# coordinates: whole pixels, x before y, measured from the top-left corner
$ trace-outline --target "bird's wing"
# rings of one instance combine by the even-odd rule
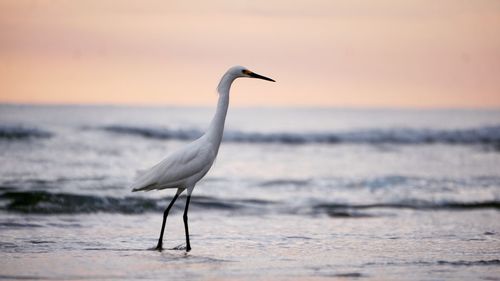
[[[209,146],[199,141],[195,141],[170,155],[162,161],[151,168],[138,177],[136,181],[132,184],[131,188],[135,191],[182,187],[188,178],[202,172],[210,167],[215,156]]]

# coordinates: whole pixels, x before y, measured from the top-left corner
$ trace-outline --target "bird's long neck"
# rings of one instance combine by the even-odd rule
[[[219,84],[217,89],[219,96],[216,112],[214,116],[206,133],[206,135],[216,148],[217,150],[220,145],[222,139],[225,121],[229,104],[229,93],[231,85],[235,78],[230,76],[226,74],[222,78]]]

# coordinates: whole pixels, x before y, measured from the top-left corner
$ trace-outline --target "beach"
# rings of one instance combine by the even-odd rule
[[[212,169],[194,190],[189,215],[192,252],[185,253],[182,214],[185,197],[180,198],[168,219],[162,252],[152,250],[158,239],[163,211],[174,194],[173,190],[134,193],[128,188],[139,171],[152,166],[171,152],[200,136],[206,128],[213,113],[213,108],[168,107],[0,105],[0,279],[15,280],[328,280],[500,280],[500,112],[496,110],[289,108],[230,108],[219,156]]]

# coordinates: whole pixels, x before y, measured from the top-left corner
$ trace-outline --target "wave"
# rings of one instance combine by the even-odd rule
[[[181,130],[183,129],[176,130],[156,128],[125,126],[114,125],[112,126],[107,126],[100,128],[103,130],[114,133],[120,134],[140,136],[142,137],[154,139],[163,139],[167,140],[171,139],[178,140],[190,140],[195,139],[201,136],[202,132],[198,130],[193,129],[189,130]]]
[[[392,190],[395,188],[402,188],[424,190],[428,190],[431,192],[457,190],[461,188],[469,189],[472,188],[486,188],[496,186],[500,186],[500,176],[481,176],[462,178],[436,177],[425,177],[391,174],[383,176],[360,178],[353,178],[331,177],[321,178],[299,179],[277,179],[257,182],[256,185],[268,188],[301,188],[322,187],[330,189],[344,189],[354,190],[364,189],[372,191],[381,189]]]
[[[466,129],[454,130],[419,129],[400,128],[386,129],[368,129],[348,131],[328,132],[293,132],[271,133],[246,132],[227,130],[224,134],[224,141],[239,143],[270,143],[293,144],[306,144],[313,143],[336,144],[340,143],[351,144],[445,144],[481,145],[492,145],[500,150],[500,125]],[[196,139],[203,134],[203,130],[193,129],[173,129],[157,127],[148,127],[121,125],[112,125],[97,128],[101,130],[116,134],[142,137],[151,139],[188,141]],[[37,138],[49,138],[53,136],[53,132],[31,127],[0,125],[0,140],[21,140]]]
[[[430,261],[403,262],[387,262],[383,263],[383,265],[425,265],[426,266],[431,265],[454,266],[462,266],[466,267],[473,266],[496,266],[500,265],[500,259],[492,259],[490,260],[464,260],[448,261],[444,260]],[[366,266],[381,265],[382,264],[378,263],[371,262],[363,264]]]
[[[447,130],[427,129],[411,129],[405,128],[383,129],[369,129],[348,131],[330,132],[302,133],[265,133],[233,131],[229,130],[224,133],[224,141],[242,143],[273,143],[296,144],[319,143],[333,144],[338,143],[383,144],[430,144],[434,143],[453,144],[492,144],[496,146],[500,146],[500,125],[466,129]],[[120,134],[138,136],[154,139],[181,140],[189,140],[196,139],[204,133],[200,130],[195,129],[183,130],[177,130],[165,128],[139,127],[135,126],[112,125],[99,128],[105,131]]]
[[[500,210],[500,201],[461,202],[438,202],[418,200],[407,200],[409,201],[366,204],[349,204],[327,203],[316,204],[312,208],[313,213],[318,214],[325,213],[333,217],[371,217],[371,214],[360,212],[364,210],[375,209],[401,209],[424,210],[432,210],[436,211],[441,210],[464,210],[487,209],[493,209]]]
[[[127,214],[132,213],[141,213],[147,211],[157,211],[156,202],[147,199],[137,198],[126,198],[127,200],[109,197],[101,197],[85,195],[81,195],[62,193],[51,193],[43,191],[17,191],[15,192],[6,192],[0,195],[0,199],[8,202],[3,208],[7,211],[25,213],[48,214],[66,214],[85,213],[100,212],[123,213]]]
[[[88,195],[64,193],[52,193],[44,191],[9,191],[0,195],[0,200],[7,202],[0,207],[2,209],[9,212],[41,214],[73,214],[102,212],[106,213],[139,214],[147,212],[163,212],[171,198],[166,199],[155,199],[139,197],[126,197],[122,198],[112,197],[103,197]],[[242,210],[249,206],[264,205],[268,204],[268,201],[258,200],[226,200],[209,197],[198,196],[191,203],[192,209],[215,210]],[[173,208],[174,212],[182,209],[181,204],[177,204]]]
[[[192,200],[191,207],[194,211],[206,210],[227,211],[232,213],[253,214],[260,214],[274,212],[289,214],[308,214],[313,215],[326,214],[332,217],[348,217],[357,218],[374,216],[370,210],[377,209],[410,209],[423,211],[428,210],[459,210],[492,209],[500,210],[500,201],[464,202],[405,201],[384,203],[360,204],[324,203],[317,204],[305,203],[301,205],[255,199],[226,199],[204,196],[197,196]],[[137,214],[148,212],[163,212],[170,199],[157,199],[131,196],[122,198],[105,196],[101,197],[90,195],[63,193],[52,193],[44,191],[8,191],[0,194],[0,200],[5,202],[0,205],[0,209],[8,212],[40,214],[77,214],[102,212],[106,213]],[[174,211],[182,211],[183,204],[174,204]]]
[[[52,136],[52,133],[42,130],[35,128],[30,128],[19,126],[0,126],[0,139],[13,140],[25,139],[38,138],[48,138]]]
[[[463,260],[453,261],[445,261],[441,260],[437,262],[440,265],[462,266],[487,266],[492,265],[496,266],[500,265],[500,260],[498,259],[494,259],[490,260],[486,260],[468,261]]]

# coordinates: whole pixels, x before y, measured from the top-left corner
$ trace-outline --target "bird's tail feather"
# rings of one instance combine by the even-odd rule
[[[155,183],[141,187],[138,187],[132,188],[132,192],[143,191],[150,191],[154,189],[156,189],[157,185],[157,183]]]

